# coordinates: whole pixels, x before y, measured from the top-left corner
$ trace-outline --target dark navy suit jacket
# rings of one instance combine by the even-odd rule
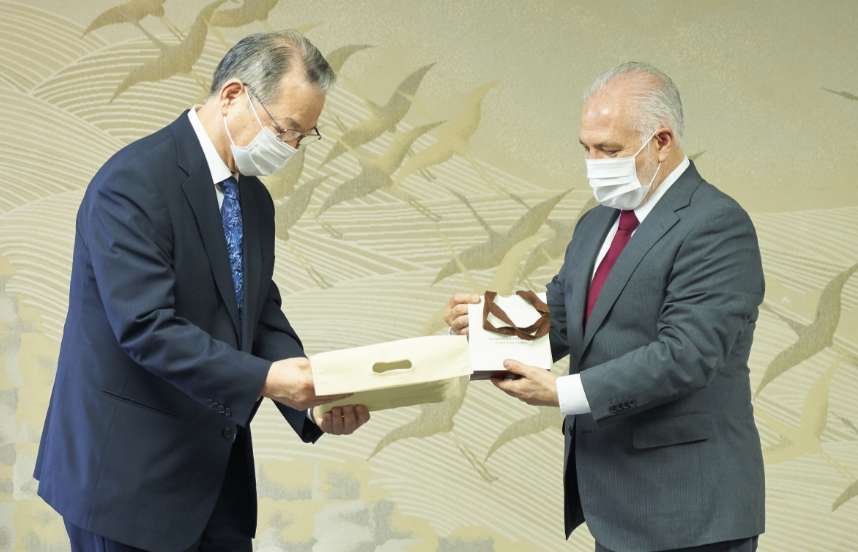
[[[272,279],[274,256],[274,207],[270,196],[258,178],[242,177],[239,184],[243,217],[246,302],[239,317],[214,185],[201,147],[185,112],[167,127],[120,150],[99,170],[86,190],[77,218],[69,303],[57,371],[34,474],[39,481],[39,495],[70,522],[95,533],[137,547],[156,550],[182,550],[198,539],[214,507],[223,484],[235,489],[242,504],[243,527],[251,536],[255,530],[256,494],[249,424],[259,405],[259,395],[272,360],[305,355],[300,340],[282,312],[280,295]],[[302,412],[276,405],[304,442],[314,442],[322,432]]]

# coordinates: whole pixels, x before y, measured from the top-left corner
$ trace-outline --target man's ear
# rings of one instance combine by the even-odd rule
[[[218,98],[218,104],[222,115],[226,116],[231,105],[242,96],[245,87],[242,84],[238,79],[232,79],[224,84],[220,91]]]
[[[672,130],[668,128],[662,128],[658,130],[653,139],[655,141],[658,152],[658,156],[659,162],[664,162],[676,146],[675,138]]]

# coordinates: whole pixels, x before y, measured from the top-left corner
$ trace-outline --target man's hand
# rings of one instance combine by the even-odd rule
[[[362,405],[348,405],[335,407],[330,411],[321,416],[321,420],[318,424],[321,430],[328,434],[339,435],[347,435],[351,434],[361,426],[368,422],[370,418],[370,414],[366,406]],[[318,409],[314,409],[314,418],[318,421]]]
[[[504,366],[515,379],[506,379],[510,376],[492,377],[493,384],[509,395],[531,405],[540,406],[559,406],[556,382],[556,376],[550,371],[542,368],[525,365],[513,360],[504,360]]]
[[[272,363],[262,390],[262,396],[269,398],[298,410],[306,410],[312,407],[348,397],[348,394],[342,395],[316,396],[309,359],[302,357],[295,357],[282,360]]]
[[[444,310],[443,318],[453,333],[461,335],[468,335],[468,304],[478,304],[481,299],[479,294],[470,294],[460,293],[454,295],[448,302]]]

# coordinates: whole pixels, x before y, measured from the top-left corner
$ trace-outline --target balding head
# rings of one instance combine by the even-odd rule
[[[591,100],[602,99],[609,99],[622,105],[629,119],[628,123],[636,129],[643,140],[661,127],[666,127],[672,130],[678,142],[684,133],[684,117],[681,99],[678,89],[670,77],[652,65],[640,62],[626,62],[607,71],[596,78],[585,96],[585,107]]]

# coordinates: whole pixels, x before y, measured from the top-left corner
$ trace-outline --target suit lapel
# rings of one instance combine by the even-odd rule
[[[212,177],[198,141],[185,111],[171,126],[176,139],[178,164],[188,176],[182,185],[183,191],[191,207],[211,268],[216,285],[231,319],[237,338],[241,337],[237,304],[234,291],[223,228]]]
[[[582,352],[586,349],[592,339],[595,332],[601,325],[637,266],[652,246],[678,221],[678,217],[672,211],[654,218],[655,212],[651,213],[639,227],[614,264],[599,294],[592,312],[586,323]]]
[[[590,317],[587,322],[580,354],[585,353],[594,335],[602,324],[638,265],[650,249],[678,222],[679,218],[676,212],[689,204],[691,196],[699,184],[700,177],[692,163],[667,192],[637,229],[612,268],[602,288]]]
[[[575,258],[580,259],[581,263],[573,262],[571,266],[571,274],[572,302],[571,307],[567,314],[567,336],[570,341],[570,350],[574,352],[582,350],[584,336],[583,331],[583,318],[589,286],[596,259],[606,236],[618,215],[618,210],[605,207],[597,207],[593,212],[591,221],[587,221],[586,226],[582,225],[575,232],[581,232],[581,251],[575,254]]]

